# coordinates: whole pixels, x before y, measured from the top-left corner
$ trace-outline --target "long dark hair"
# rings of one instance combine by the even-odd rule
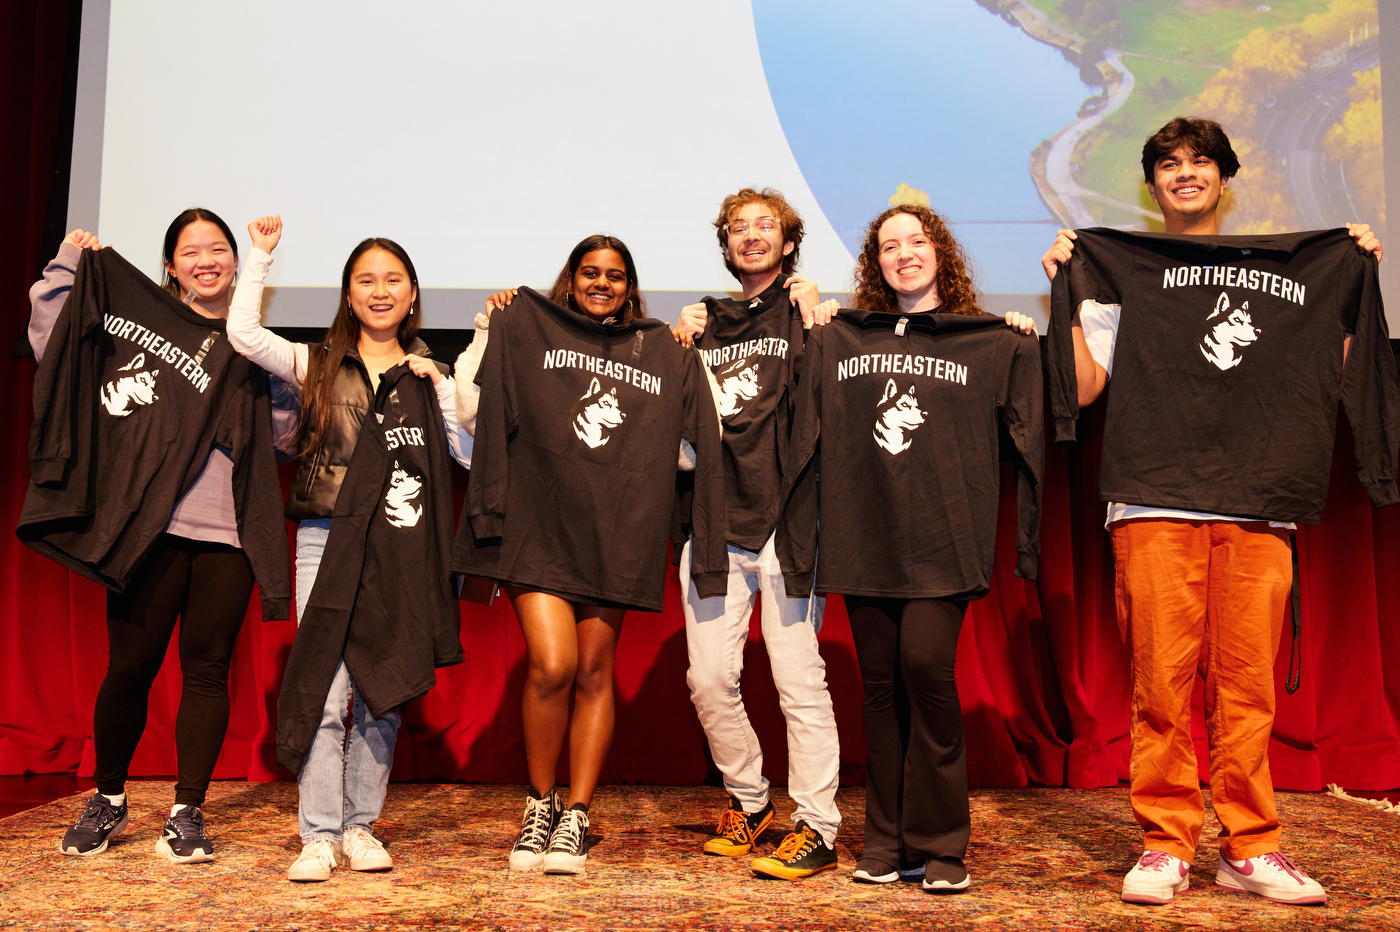
[[[341,294],[336,315],[321,342],[310,347],[307,372],[302,384],[302,407],[298,438],[301,455],[313,454],[323,444],[329,427],[334,383],[346,354],[358,345],[362,326],[350,306],[348,295],[352,274],[357,261],[371,250],[378,249],[390,253],[402,263],[415,290],[411,311],[400,323],[397,334],[398,343],[407,353],[422,325],[422,294],[412,261],[402,246],[389,238],[371,237],[363,240],[353,249],[343,268]]]
[[[623,258],[629,289],[628,299],[623,308],[618,323],[626,325],[637,319],[648,317],[645,299],[639,289],[636,267],[630,252],[620,239],[606,234],[594,234],[579,242],[571,252],[568,260],[556,279],[548,295],[549,300],[575,311],[580,312],[572,299],[572,281],[587,253],[610,248]]]
[[[972,315],[981,314],[965,254],[961,246],[953,237],[944,220],[938,213],[923,205],[904,204],[891,207],[874,218],[868,226],[855,272],[855,288],[851,306],[872,311],[895,313],[899,310],[895,292],[886,281],[879,263],[879,228],[892,217],[904,212],[918,219],[924,231],[933,241],[937,263],[935,278],[940,312]]]
[[[184,299],[179,283],[169,274],[169,266],[172,264],[179,237],[184,228],[196,221],[203,221],[215,224],[223,234],[229,243],[235,258],[235,276],[237,271],[238,259],[238,246],[232,231],[223,219],[213,212],[201,207],[192,207],[179,214],[168,227],[163,241],[163,275],[161,286],[165,291],[178,299]]]

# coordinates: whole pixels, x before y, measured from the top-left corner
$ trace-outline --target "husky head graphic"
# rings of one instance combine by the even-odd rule
[[[99,392],[99,401],[111,416],[126,417],[138,407],[150,404],[159,398],[155,391],[159,370],[141,371],[145,364],[144,353],[139,353],[126,365],[116,371],[132,373],[127,375],[121,375],[101,388]]]
[[[720,393],[718,401],[719,415],[724,418],[742,411],[744,401],[750,400],[757,396],[761,388],[758,382],[758,364],[747,365],[747,359],[740,359],[721,370],[716,377]]]
[[[891,454],[896,455],[908,449],[912,442],[911,433],[925,422],[925,413],[918,407],[913,384],[902,394],[898,394],[895,382],[891,379],[887,384],[881,400],[876,408],[873,435],[877,445]]]
[[[1253,326],[1247,301],[1238,308],[1231,308],[1227,294],[1222,292],[1213,311],[1206,319],[1198,336],[1198,346],[1207,361],[1223,371],[1239,365],[1243,358],[1243,348],[1255,342],[1262,332]]]
[[[385,515],[390,524],[396,528],[415,527],[423,513],[423,505],[414,503],[421,493],[423,484],[421,478],[402,469],[396,459],[389,487],[385,497]]]
[[[616,388],[602,394],[599,380],[594,377],[589,388],[571,410],[571,420],[575,434],[591,448],[599,448],[610,440],[609,432],[619,426],[626,416],[619,408]]]

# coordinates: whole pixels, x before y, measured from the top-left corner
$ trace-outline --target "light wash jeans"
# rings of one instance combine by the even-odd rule
[[[345,829],[357,827],[369,830],[381,811],[388,785],[400,716],[392,712],[379,719],[373,718],[354,688],[343,659],[338,667],[328,693],[320,723],[299,775],[299,827],[303,845],[322,840],[338,843]],[[300,522],[297,533],[296,564],[297,619],[299,623],[313,587],[329,533],[330,519],[310,519]],[[352,701],[351,719],[348,729],[345,718]]]
[[[723,775],[726,789],[750,814],[763,808],[769,800],[769,781],[762,775],[763,752],[747,715],[740,687],[745,646],[755,592],[761,599],[761,631],[788,731],[789,793],[796,806],[792,821],[804,820],[832,846],[841,820],[835,803],[840,761],[838,733],[817,640],[826,598],[788,599],[772,536],[758,553],[729,545],[728,591],[723,597],[699,598],[690,577],[691,541],[682,548],[680,570],[689,660],[687,683],[715,763]]]

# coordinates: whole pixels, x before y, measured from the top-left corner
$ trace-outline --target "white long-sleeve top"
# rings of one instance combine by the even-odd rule
[[[269,254],[255,247],[249,251],[232,300],[227,321],[227,336],[233,349],[280,379],[300,397],[301,386],[309,367],[309,346],[289,341],[262,326],[260,309],[266,275],[273,260]],[[454,380],[449,374],[435,385],[452,456],[464,467],[470,468],[473,443],[472,435],[459,421]],[[380,373],[370,372],[372,381],[377,386]]]

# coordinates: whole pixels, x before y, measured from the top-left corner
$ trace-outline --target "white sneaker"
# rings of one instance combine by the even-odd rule
[[[584,871],[587,858],[586,838],[589,827],[588,813],[582,809],[569,808],[563,812],[553,833],[543,860],[543,872],[555,874],[578,874]]]
[[[1275,902],[1298,905],[1326,903],[1325,890],[1295,865],[1287,855],[1276,851],[1239,861],[1234,861],[1220,855],[1215,882],[1219,887],[1253,893]]]
[[[306,844],[297,858],[289,868],[287,874],[289,880],[295,882],[316,882],[327,881],[330,877],[332,869],[342,862],[340,846],[332,842],[323,840]]]
[[[1124,902],[1160,905],[1171,902],[1175,895],[1188,888],[1190,864],[1165,852],[1153,850],[1145,850],[1135,865],[1123,879],[1121,898]]]
[[[342,838],[341,851],[353,871],[381,871],[391,869],[393,865],[392,859],[378,839],[368,830],[356,826],[346,830]]]

